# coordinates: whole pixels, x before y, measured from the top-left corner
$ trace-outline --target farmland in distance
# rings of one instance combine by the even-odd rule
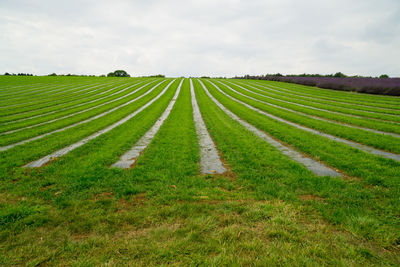
[[[373,265],[399,266],[400,257],[400,97],[337,91],[275,81],[262,81],[239,79],[55,77],[14,77],[0,76],[0,265],[15,266],[65,265],[69,266],[128,265],[261,265],[302,265],[309,266],[332,265],[348,266]]]

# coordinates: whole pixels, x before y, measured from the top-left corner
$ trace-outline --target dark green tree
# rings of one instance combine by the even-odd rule
[[[109,77],[130,77],[130,75],[124,70],[117,70],[113,72],[111,72],[106,76]]]
[[[378,77],[380,78],[388,78],[390,77],[386,74],[383,74]]]
[[[346,75],[340,72],[336,72],[338,73],[335,73],[333,77],[343,78],[348,77]]]

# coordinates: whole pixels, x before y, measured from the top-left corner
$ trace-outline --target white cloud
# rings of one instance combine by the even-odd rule
[[[226,76],[279,72],[284,73],[329,73],[340,71],[349,74],[374,75],[386,73],[392,76],[400,76],[398,60],[400,56],[400,2],[396,0],[355,0],[350,2],[344,0],[328,1],[306,0],[302,1],[288,0],[275,1],[265,0],[241,1],[237,0],[203,1],[186,0],[112,1],[55,1],[1,0],[0,5],[0,72],[31,72],[36,74],[63,73],[104,74],[121,67],[133,75],[164,74],[171,76],[207,75]]]

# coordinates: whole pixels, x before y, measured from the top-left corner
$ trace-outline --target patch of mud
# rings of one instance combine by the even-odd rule
[[[285,155],[304,166],[315,174],[319,176],[327,176],[338,177],[342,175],[333,169],[326,166],[317,161],[305,156],[298,152],[284,145],[262,131],[238,117],[224,106],[216,99],[213,97],[201,81],[199,81],[207,94],[215,104],[229,116],[250,131],[273,146]],[[224,92],[211,82],[210,83],[222,93]]]
[[[190,79],[191,98],[193,110],[193,116],[195,124],[196,131],[200,148],[200,166],[202,174],[221,174],[227,171],[223,165],[220,159],[219,154],[215,146],[213,141],[210,136],[204,122],[202,118],[196,98],[193,85],[192,79]]]
[[[119,161],[115,162],[111,167],[126,169],[129,169],[134,167],[137,159],[141,154],[148,146],[151,142],[169,115],[179,95],[183,81],[182,79],[174,96],[170,102],[166,109],[163,113],[157,120],[153,126],[143,135],[131,149],[121,156]]]

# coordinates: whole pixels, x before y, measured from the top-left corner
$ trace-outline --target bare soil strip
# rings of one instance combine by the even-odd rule
[[[71,83],[58,85],[60,84],[55,84],[44,86],[37,90],[26,90],[28,91],[20,90],[23,92],[15,92],[14,94],[10,94],[2,96],[0,98],[3,102],[3,97],[6,97],[5,101],[6,100],[16,100],[24,98],[30,95],[39,96],[43,95],[44,94],[50,93],[54,91],[69,87],[73,89],[77,85],[81,87],[86,86],[90,86],[91,84],[90,82],[87,82],[83,83],[75,84]],[[48,91],[46,90],[50,88],[53,90]],[[97,82],[94,84],[98,84],[101,82]]]
[[[217,81],[220,83],[224,85],[231,90],[238,94],[264,104],[291,112],[304,116],[314,118],[314,119],[327,122],[348,127],[355,128],[375,133],[379,134],[388,135],[395,137],[400,138],[399,134],[381,131],[364,127],[358,126],[351,124],[340,122],[328,119],[323,118],[313,115],[287,108],[254,98],[250,96],[240,93],[224,83]],[[234,83],[231,83],[243,89],[244,90],[257,95],[268,98],[270,97],[254,92]],[[282,102],[291,103],[288,101],[284,101]],[[292,103],[295,104],[297,103]]]
[[[400,161],[400,155],[380,150],[361,144],[341,138],[328,134],[291,122],[263,111],[252,106],[233,97],[227,94],[223,91],[216,85],[210,81],[208,82],[213,85],[217,90],[226,96],[234,101],[243,105],[257,112],[275,120],[279,121],[305,131],[310,132],[317,135],[322,136],[335,141],[346,144],[352,147],[356,148],[365,152],[380,156],[397,161]]]
[[[175,80],[174,79],[155,97],[140,108],[134,112],[120,120],[105,128],[69,146],[59,150],[40,159],[27,164],[23,167],[33,168],[42,166],[46,164],[55,159],[60,157],[81,146],[103,134],[106,133],[128,121],[129,120],[145,109],[153,103],[163,95],[167,91],[170,86]],[[166,81],[164,80],[154,87],[153,88],[157,87],[157,86],[162,83]],[[143,98],[144,94],[136,99]],[[151,90],[147,92],[148,94]]]
[[[99,89],[97,87],[105,87],[112,86],[115,82],[106,85],[102,84],[101,84],[87,88],[86,89],[93,89],[76,96],[65,97],[65,98],[61,100],[61,102],[52,103],[52,101],[35,101],[16,104],[20,106],[11,108],[10,107],[9,111],[13,111],[6,114],[0,115],[0,117],[5,117],[24,114],[39,110],[46,108],[55,107],[75,100],[78,99],[80,100],[84,98],[83,96],[89,94],[94,93],[100,91],[97,95],[102,95],[100,94],[106,93],[106,91],[102,91],[101,92],[102,88]],[[123,84],[116,87],[112,87],[115,89],[123,86],[127,84]],[[20,111],[17,109],[23,109],[25,108],[29,108],[28,110]],[[92,88],[96,88],[98,89],[94,89]],[[6,123],[10,123],[12,122],[8,122]]]
[[[220,174],[227,171],[224,167],[220,159],[218,152],[202,118],[195,94],[192,79],[190,79],[191,98],[193,110],[193,116],[197,135],[200,148],[200,166],[202,174],[212,174],[216,173]]]
[[[126,169],[128,169],[134,164],[136,160],[140,155],[148,146],[151,142],[169,115],[179,95],[183,81],[182,79],[173,98],[172,99],[166,109],[163,113],[157,120],[153,126],[140,138],[132,148],[121,156],[119,161],[115,162],[111,167]]]
[[[326,176],[339,177],[342,175],[333,169],[326,166],[321,163],[310,158],[304,156],[298,152],[284,145],[271,137],[264,132],[258,129],[252,125],[245,121],[240,118],[221,104],[218,100],[214,98],[202,82],[199,80],[200,83],[207,94],[218,107],[222,110],[230,117],[234,120],[238,122],[247,129],[252,132],[257,136],[264,140],[277,149],[282,153],[291,159],[301,164],[316,175],[319,176]],[[217,85],[212,84],[217,88]]]
[[[362,118],[366,119],[365,118],[382,121],[398,124],[400,123],[389,119],[385,119],[381,118],[380,119],[374,118],[370,118],[366,116],[362,116],[350,114],[343,112],[333,111],[321,108],[314,107],[302,104],[276,98],[269,96],[265,95],[261,95],[267,98],[283,102],[286,103],[296,105],[298,106],[316,110],[335,114],[351,116],[352,117]],[[371,113],[379,115],[390,116],[397,118],[397,115],[392,114],[380,113],[372,112],[363,110],[359,110],[347,108],[342,108],[345,109],[353,110],[357,111]],[[250,85],[248,86],[257,90],[261,91],[263,91]],[[247,89],[249,91],[256,94],[258,93],[256,93]],[[238,86],[237,84],[233,83],[234,85]],[[327,104],[320,104],[323,105],[329,105]]]
[[[275,91],[273,92],[281,93],[283,92],[290,95],[302,98],[311,99],[309,100],[315,103],[324,104],[326,103],[322,103],[318,102],[318,100],[330,102],[334,103],[338,103],[346,105],[355,106],[365,107],[370,108],[374,108],[381,109],[389,111],[399,111],[399,109],[397,108],[374,106],[367,105],[337,100],[329,99],[325,99],[318,96],[310,96],[309,94],[305,95],[298,93],[294,93],[294,92],[284,88],[271,85],[266,86],[255,83],[255,85],[257,85],[266,89],[270,91]],[[243,83],[239,83],[243,85],[247,85],[249,84]],[[259,90],[261,89],[256,88]]]
[[[3,88],[6,90],[8,90],[6,94],[2,94],[0,95],[0,99],[4,97],[23,96],[25,96],[32,93],[37,94],[44,92],[48,89],[52,87],[56,89],[56,87],[59,88],[62,86],[67,86],[82,85],[86,84],[86,85],[102,83],[104,82],[98,81],[94,83],[91,82],[87,80],[86,81],[80,82],[67,83],[63,82],[60,86],[59,81],[54,81],[50,83],[47,82],[43,83],[33,84],[21,85],[12,87]],[[0,91],[3,89],[2,87],[1,89],[0,87]],[[13,89],[17,89],[18,90],[13,90]]]
[[[28,104],[37,103],[44,103],[47,101],[40,101],[44,99],[45,99],[46,96],[41,96],[41,98],[36,98],[36,96],[35,95],[35,100],[22,102],[23,103],[18,103],[10,105],[2,106],[2,108],[6,108],[19,106],[23,106]],[[90,86],[90,84],[86,84],[77,87],[73,87],[69,90],[63,91],[61,92],[66,92],[78,89],[84,87],[86,88],[79,90],[73,92],[73,94],[77,93],[84,92],[90,89],[104,85],[105,84],[99,84],[96,86]],[[22,98],[18,100],[23,100],[23,98]],[[55,95],[57,94],[53,94],[51,96]],[[66,87],[68,86],[65,86],[62,88]],[[70,84],[69,86],[71,86]],[[26,97],[28,97],[27,95]],[[91,87],[88,87],[89,86]]]
[[[280,82],[281,83],[288,87],[283,87],[272,85],[269,83],[266,85],[280,90],[281,89],[290,92],[294,94],[306,95],[312,97],[316,97],[330,100],[334,101],[339,99],[345,102],[350,99],[350,100],[359,101],[363,103],[378,103],[384,105],[393,105],[397,106],[400,102],[395,96],[381,95],[376,95],[365,93],[359,93],[351,91],[341,91],[304,85],[299,84],[295,84]],[[258,85],[263,87],[267,84],[262,82],[256,81],[251,81],[252,84]],[[302,90],[306,89],[306,91]]]
[[[69,109],[77,107],[106,98],[107,97],[120,93],[126,90],[127,88],[124,89],[109,95],[86,102],[81,103],[74,106],[70,106],[52,111],[48,112],[46,112],[36,115],[19,119],[13,120],[2,123],[0,123],[5,125],[14,123],[42,116],[52,114],[60,111]],[[17,113],[10,114],[3,117],[11,116],[20,115],[32,112],[45,108],[53,107],[64,104],[66,103],[64,102],[57,104],[39,108]],[[116,89],[126,85],[125,82],[124,84],[110,88],[97,94],[96,96],[99,96]],[[81,98],[72,101],[80,101],[88,97],[81,97]],[[129,87],[129,88],[133,86],[144,82],[140,82],[138,83],[133,85]],[[93,97],[94,96],[89,96],[89,97]],[[66,101],[69,102],[73,102],[71,101]]]
[[[50,96],[61,94],[65,92],[67,92],[72,91],[78,87],[80,88],[83,87],[99,84],[102,82],[96,82],[95,84],[88,82],[84,82],[86,83],[74,84],[70,84],[72,83],[53,86],[49,86],[50,90],[44,90],[27,92],[26,94],[19,94],[12,98],[18,100],[28,97],[32,97],[34,96],[36,98],[40,97],[44,97],[47,95],[52,95]]]
[[[27,90],[32,90],[39,89],[43,87],[50,87],[52,86],[47,83],[43,83],[44,82],[40,83],[29,84],[13,85],[8,85],[0,87],[0,93],[6,92],[7,93],[17,93],[20,91],[15,91],[12,89],[18,89],[24,92]],[[0,97],[4,95],[2,94],[0,94]],[[14,91],[9,91],[10,89]]]
[[[40,139],[49,135],[69,129],[74,127],[94,120],[104,116],[112,112],[132,103],[143,97],[148,94],[161,84],[165,82],[167,80],[163,80],[142,95],[119,106],[90,118],[87,119],[56,130],[47,133],[31,138],[15,143],[8,145],[0,147],[0,151],[5,151],[14,147],[20,145],[36,140]]]
[[[43,125],[54,122],[59,120],[68,118],[97,108],[111,103],[127,97],[135,93],[152,82],[149,83],[144,85],[127,94],[117,98],[98,105],[70,114],[54,119],[36,124],[13,130],[8,131],[6,132],[0,133],[0,135],[4,135],[13,133],[18,132],[22,130],[31,128]],[[137,84],[134,84],[118,92],[111,94],[115,94],[123,92],[136,85]],[[95,100],[84,103],[81,104],[81,105],[100,100],[101,98]]]

